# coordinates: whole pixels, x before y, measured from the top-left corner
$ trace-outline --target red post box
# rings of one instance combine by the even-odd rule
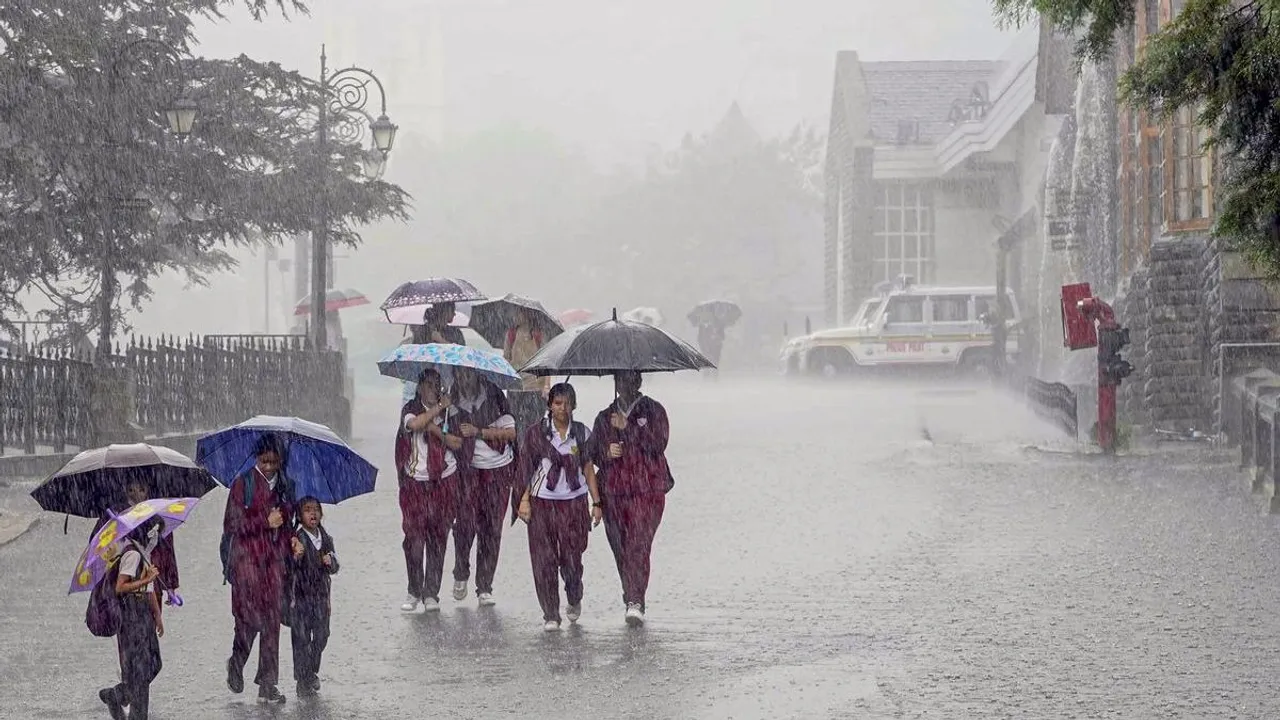
[[[1089,283],[1078,283],[1061,286],[1061,311],[1064,346],[1072,350],[1096,347],[1098,343],[1097,334],[1093,318],[1087,316],[1081,309],[1080,301],[1093,297]]]

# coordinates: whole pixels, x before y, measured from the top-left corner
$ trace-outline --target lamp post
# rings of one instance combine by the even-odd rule
[[[163,75],[171,74],[177,78],[178,95],[161,108],[168,130],[180,140],[184,140],[191,134],[198,110],[195,102],[185,95],[186,82],[179,50],[165,41],[152,38],[144,38],[128,43],[115,55],[108,78],[108,122],[106,142],[110,145],[125,145],[113,137],[119,117],[116,113],[120,83],[128,65],[150,59],[154,69]],[[113,303],[116,289],[116,281],[113,259],[116,242],[117,222],[112,216],[118,211],[128,211],[151,206],[145,197],[131,195],[111,199],[107,208],[99,214],[102,224],[103,252],[99,292],[100,327],[98,349],[99,357],[103,362],[109,356],[113,337],[114,315]]]
[[[318,169],[321,188],[317,222],[312,234],[311,269],[311,335],[314,348],[319,352],[328,346],[325,299],[328,284],[329,214],[325,198],[327,194],[328,146],[331,116],[341,120],[348,139],[358,139],[362,133],[361,122],[367,124],[372,137],[372,148],[362,160],[363,170],[374,179],[380,176],[393,145],[398,127],[389,120],[386,111],[386,93],[381,81],[370,71],[356,67],[349,67],[329,74],[324,46],[322,45],[320,60],[320,86],[324,96],[319,107],[317,132],[318,156],[322,164]],[[377,119],[365,110],[372,88],[377,90],[380,109]]]

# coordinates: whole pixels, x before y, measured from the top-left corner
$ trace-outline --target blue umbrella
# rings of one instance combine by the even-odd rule
[[[229,487],[235,478],[252,468],[256,460],[254,454],[265,436],[275,435],[285,448],[283,472],[294,487],[295,499],[311,496],[328,505],[374,491],[377,468],[359,455],[326,426],[296,418],[261,415],[244,422],[200,438],[197,443],[196,462],[207,470],[221,483]]]
[[[432,368],[441,373],[441,378],[447,385],[453,382],[453,369],[461,367],[470,369],[502,389],[515,389],[520,387],[522,382],[520,375],[501,355],[476,348],[452,344],[431,343],[427,344],[407,344],[398,346],[377,363],[382,375],[416,383],[419,374],[425,369]]]

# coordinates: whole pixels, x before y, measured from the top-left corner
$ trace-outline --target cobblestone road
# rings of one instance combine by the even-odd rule
[[[335,584],[334,634],[324,666],[322,698],[290,703],[272,711],[225,690],[221,668],[230,648],[229,591],[220,584],[216,542],[225,492],[212,493],[178,537],[187,606],[169,613],[163,672],[153,687],[154,718],[556,717],[563,718],[1270,718],[1280,716],[1280,687],[1271,664],[1280,641],[1276,588],[1280,586],[1280,546],[1273,521],[1248,494],[1233,467],[1187,452],[1109,461],[1028,450],[1062,444],[1054,432],[1007,399],[945,386],[810,385],[726,378],[715,384],[695,378],[658,378],[647,389],[668,406],[675,434],[670,454],[678,482],[658,537],[647,628],[625,630],[618,582],[602,532],[593,533],[587,559],[585,614],[579,628],[552,637],[542,633],[522,527],[507,531],[492,611],[447,599],[438,618],[399,612],[404,583],[389,441],[398,386],[361,401],[356,443],[384,469],[378,493],[332,509],[327,519],[344,562]],[[0,678],[0,718],[106,717],[95,691],[113,678],[114,643],[90,637],[82,625],[85,597],[64,595],[69,573],[91,525],[52,517],[0,551]],[[584,412],[608,402],[605,383],[582,381]],[[12,488],[0,503],[19,508],[27,501]],[[291,668],[285,639],[281,674]]]

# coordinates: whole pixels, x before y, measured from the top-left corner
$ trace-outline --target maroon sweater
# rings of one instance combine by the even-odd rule
[[[601,492],[607,496],[623,496],[665,492],[669,473],[665,452],[669,436],[669,426],[666,412],[661,404],[647,396],[642,395],[627,416],[628,423],[625,430],[619,431],[610,424],[610,416],[618,408],[611,404],[595,417],[590,444],[592,461],[600,468]],[[611,459],[608,455],[609,444],[623,442],[623,452],[621,458]]]

